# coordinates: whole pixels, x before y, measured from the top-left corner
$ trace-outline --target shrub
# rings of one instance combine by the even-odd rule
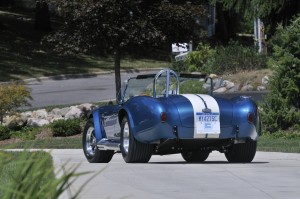
[[[196,49],[196,50],[189,53],[185,61],[185,62],[188,66],[188,71],[191,72],[198,71],[202,72],[206,72],[205,70],[206,64],[212,62],[214,59],[216,55],[216,51],[207,44],[199,43],[199,44]]]
[[[185,61],[181,60],[182,61],[173,61],[172,63],[172,67],[171,67],[174,71],[179,72],[186,72],[188,71],[188,67],[189,67],[187,63]]]
[[[181,82],[180,89],[180,93],[185,94],[185,93],[194,94],[206,94],[209,92],[203,88],[204,82],[197,81],[193,80],[188,80],[186,81],[182,83]]]
[[[9,131],[8,127],[0,125],[0,140],[3,140],[11,138],[10,137],[10,129]]]
[[[16,138],[21,138],[23,140],[34,140],[38,134],[42,132],[46,127],[28,127],[26,126],[21,129],[17,131],[11,131],[11,137]]]
[[[266,68],[267,66],[267,59],[265,55],[260,55],[254,47],[249,47],[243,46],[237,42],[232,41],[226,46],[217,46],[215,49],[207,44],[200,43],[195,51],[190,52],[187,57],[185,61],[176,62],[173,64],[173,68],[178,71],[186,71],[191,72],[198,71],[204,73],[212,73],[221,74],[225,73],[234,72],[233,73],[245,70],[250,70]]]
[[[300,54],[300,14],[288,27],[284,28],[280,25],[278,28],[273,40],[272,45],[273,53],[268,63],[269,67],[273,69],[273,75],[270,79],[269,86],[270,93],[266,96],[266,102],[263,106],[262,116],[264,124],[269,132],[275,132],[279,130],[284,130],[289,129],[300,130]]]
[[[25,85],[19,83],[13,82],[12,83],[4,84],[0,84],[0,123],[4,122],[3,121],[4,114],[8,114],[14,111],[19,107],[25,105],[30,105],[28,102],[29,99],[32,99],[30,92],[26,87]]]
[[[260,55],[254,47],[249,47],[243,46],[237,42],[232,42],[232,41],[226,46],[220,46],[216,48],[216,53],[215,57],[214,62],[208,64],[209,68],[207,69],[211,70],[215,70],[214,74],[215,73],[233,72],[233,73],[245,70],[250,70],[266,68],[267,66],[267,59],[265,55]]]
[[[55,136],[64,136],[62,137],[69,136],[79,134],[80,134],[82,130],[81,129],[81,120],[79,119],[70,119],[66,120],[58,120],[54,122],[51,125],[51,129],[54,137]]]

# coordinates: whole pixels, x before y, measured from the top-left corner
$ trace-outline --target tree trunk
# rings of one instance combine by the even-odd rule
[[[116,99],[118,98],[118,94],[120,91],[121,87],[121,83],[120,66],[120,51],[119,47],[117,47],[115,48],[114,57],[115,73],[115,77],[116,93]]]

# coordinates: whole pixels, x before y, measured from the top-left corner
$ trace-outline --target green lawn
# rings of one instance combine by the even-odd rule
[[[70,74],[89,73],[113,70],[113,58],[110,56],[89,56],[85,55],[67,56],[59,55],[52,52],[41,45],[41,39],[48,33],[36,30],[34,28],[33,12],[22,12],[14,10],[4,10],[0,7],[0,20],[3,24],[3,26],[0,30],[0,82],[13,80],[17,80],[29,78],[38,78],[44,76],[49,76],[65,74]],[[121,64],[121,69],[154,68],[160,68],[169,66],[169,63],[165,61],[149,59],[132,59],[127,56],[122,59]],[[58,23],[53,23],[54,30],[58,25]]]
[[[262,136],[258,142],[258,150],[261,151],[279,152],[296,153],[300,153],[300,139],[298,138],[292,139],[278,138],[266,137]]]

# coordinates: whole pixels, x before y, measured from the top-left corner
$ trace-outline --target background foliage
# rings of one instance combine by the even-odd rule
[[[279,130],[296,129],[294,130],[300,131],[300,65],[300,15],[298,15],[288,27],[279,26],[276,35],[273,39],[273,53],[269,61],[269,66],[275,72],[270,81],[270,93],[267,97],[266,102],[262,105],[263,109],[263,121],[268,131],[273,132]]]
[[[30,92],[26,86],[22,84],[14,82],[11,83],[4,84],[0,84],[0,124],[1,122],[2,124],[4,115],[9,114],[16,110],[19,107],[25,105],[30,105],[28,101],[30,99],[32,99],[30,93]]]

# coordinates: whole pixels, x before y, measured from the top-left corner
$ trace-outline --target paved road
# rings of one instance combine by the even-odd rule
[[[95,102],[115,99],[115,80],[114,73],[109,73],[111,74],[98,75],[74,78],[74,77],[67,79],[61,79],[57,78],[51,79],[47,79],[39,81],[32,81],[26,84],[31,90],[31,94],[34,100],[30,102],[33,108],[43,107],[53,105],[78,104],[82,103]],[[122,73],[121,76],[122,81],[139,74],[154,73],[150,71],[145,71],[141,72],[136,70],[129,70]],[[156,68],[155,72],[158,70]]]
[[[250,199],[256,198],[265,199],[281,199],[285,198],[292,199],[298,199],[300,195],[300,154],[274,153],[258,152],[253,162],[249,164],[229,164],[223,155],[218,152],[213,152],[205,163],[199,163],[190,164],[184,162],[180,155],[158,156],[153,156],[148,164],[125,164],[120,154],[116,154],[110,163],[106,164],[91,164],[86,161],[84,156],[82,150],[51,150],[56,168],[63,164],[67,164],[66,169],[71,166],[79,165],[78,172],[83,172],[87,171],[92,173],[78,178],[71,188],[70,192],[64,194],[63,198],[68,198],[78,190],[81,185],[86,184],[79,197],[85,199],[105,198],[116,199],[114,198],[149,199],[174,199],[213,198],[218,199],[222,198],[226,199],[228,198],[233,199],[237,198]],[[87,182],[85,181],[94,175],[93,179]],[[105,169],[97,175],[94,174],[102,170]]]
[[[95,102],[115,99],[115,88],[114,73],[112,73],[103,75],[83,77],[64,79],[48,79],[40,81],[33,81],[28,83],[28,85],[31,89],[31,94],[34,100],[31,103],[33,108],[37,108],[42,107],[53,105],[78,104],[82,103]],[[262,101],[263,96],[267,93],[263,92],[246,92],[244,93],[221,94],[221,96],[228,98],[239,95],[246,95],[251,96],[254,100],[258,101]],[[130,70],[121,74],[122,81],[139,74],[152,73],[157,72],[157,68],[155,71],[134,71]]]

